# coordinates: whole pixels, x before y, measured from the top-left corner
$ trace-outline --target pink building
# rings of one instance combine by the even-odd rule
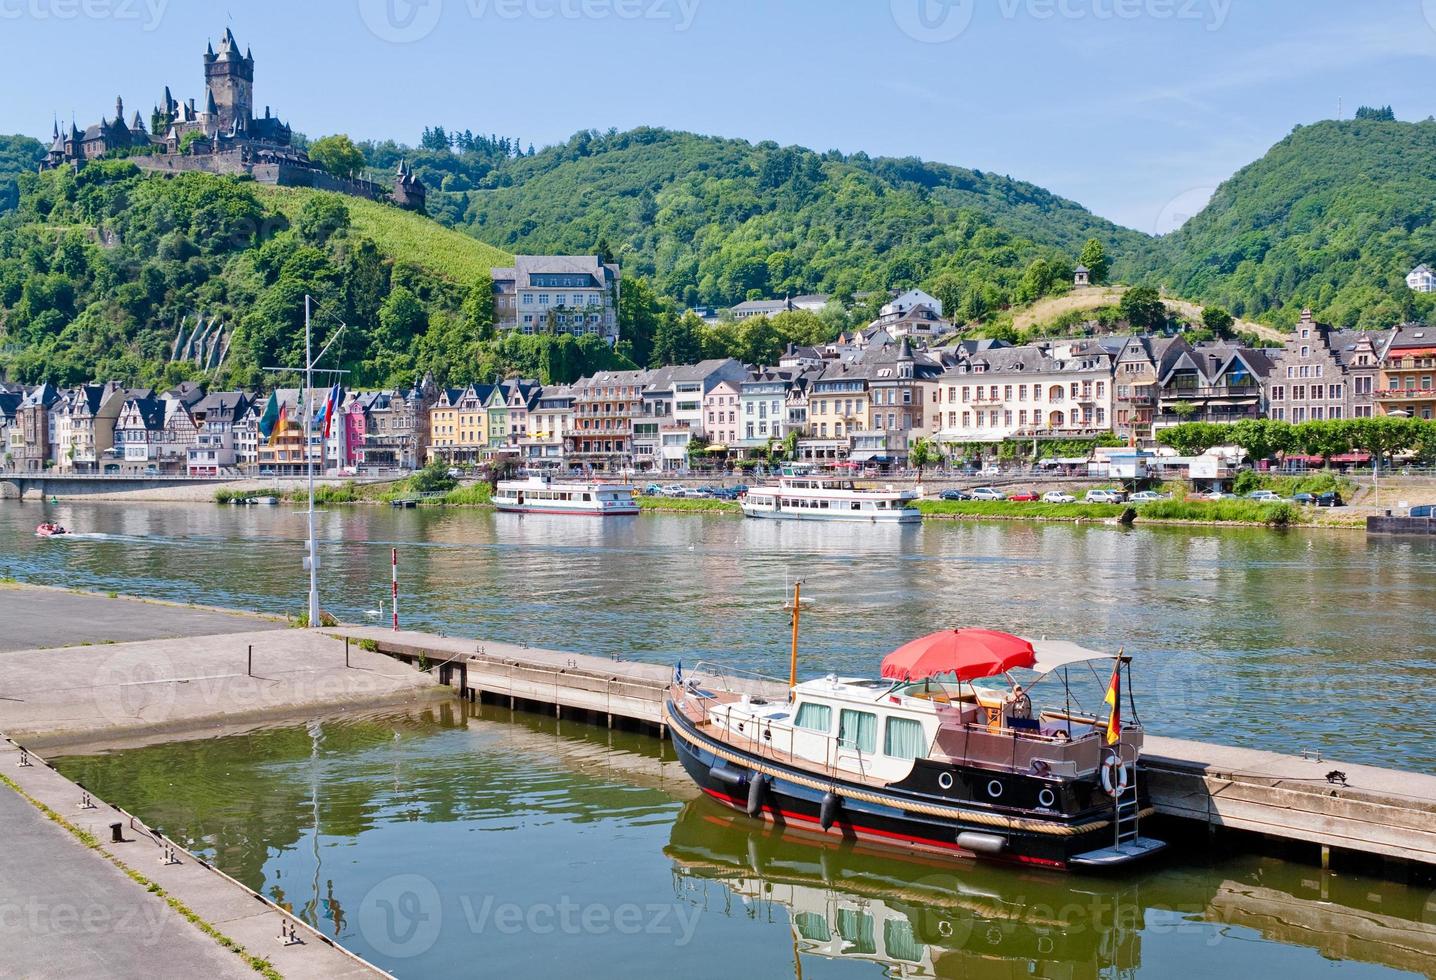
[[[703,400],[703,431],[711,444],[731,447],[739,440],[739,383],[723,380],[708,391]]]

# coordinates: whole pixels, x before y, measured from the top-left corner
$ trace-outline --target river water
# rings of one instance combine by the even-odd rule
[[[638,735],[457,702],[418,712],[384,712],[59,761],[66,774],[141,816],[378,964],[403,976],[547,975],[579,968],[588,976],[1025,977],[1377,976],[1431,973],[1436,951],[1436,893],[1253,855],[1169,859],[1134,874],[1108,880],[898,858],[773,833],[697,798],[666,744]],[[803,620],[803,670],[873,672],[882,653],[919,634],[954,625],[987,625],[1132,652],[1139,710],[1151,731],[1435,771],[1436,755],[1418,718],[1436,686],[1436,546],[1423,540],[1367,540],[1360,533],[939,523],[907,528],[825,527],[678,515],[603,521],[447,511],[336,508],[319,514],[324,604],[342,618],[362,621],[388,594],[390,548],[400,548],[401,617],[405,626],[662,662],[712,659],[779,674],[787,668],[786,587],[799,576],[814,604]],[[301,608],[303,515],[290,508],[0,502],[0,574],[39,583],[276,611]],[[30,533],[46,517],[81,532],[71,539],[37,540]]]

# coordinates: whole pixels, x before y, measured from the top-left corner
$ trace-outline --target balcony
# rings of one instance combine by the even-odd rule
[[[1200,399],[1243,398],[1261,398],[1261,386],[1253,385],[1219,386],[1172,386],[1162,389],[1160,399],[1167,401],[1174,401]]]
[[[1377,399],[1386,400],[1395,400],[1418,401],[1436,400],[1436,388],[1408,389],[1392,388],[1394,389],[1378,389],[1373,393]]]

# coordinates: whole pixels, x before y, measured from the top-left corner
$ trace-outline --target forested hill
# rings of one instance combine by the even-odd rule
[[[1433,298],[1409,292],[1403,278],[1418,263],[1436,264],[1436,121],[1408,123],[1385,119],[1360,119],[1351,121],[1329,121],[1301,127],[1220,186],[1209,205],[1152,252],[1152,270],[1174,294],[1224,306],[1235,314],[1287,325],[1308,305],[1324,320],[1346,326],[1375,327],[1431,316]]]
[[[34,172],[44,155],[45,148],[39,141],[27,136],[11,135],[0,135],[0,215],[18,206],[19,194],[16,180],[20,174]]]
[[[516,252],[584,252],[605,241],[629,272],[649,277],[658,292],[685,305],[728,306],[751,296],[827,292],[841,295],[920,284],[937,293],[961,319],[973,319],[1012,300],[1022,276],[1034,259],[1049,260],[1064,278],[1088,238],[1101,239],[1118,270],[1142,260],[1151,239],[1095,216],[1081,206],[1031,184],[998,175],[912,159],[874,158],[645,128],[624,132],[581,132],[563,144],[515,157],[510,141],[428,131],[419,153],[391,144],[364,145],[369,164],[387,169],[404,153],[431,188],[431,212],[491,243]]]

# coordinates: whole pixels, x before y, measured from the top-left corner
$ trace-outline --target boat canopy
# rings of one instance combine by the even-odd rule
[[[912,641],[898,648],[884,658],[881,671],[882,677],[902,681],[914,681],[936,676],[954,675],[959,682],[994,676],[1015,668],[1033,668],[1036,663],[1036,654],[1030,641],[1014,635],[993,630],[969,628],[942,631]]]
[[[1035,654],[1035,662],[1030,665],[1032,670],[1044,675],[1056,670],[1078,664],[1102,660],[1111,661],[1116,659],[1116,655],[1084,648],[1072,642],[1059,640],[1034,640],[1029,642]]]

